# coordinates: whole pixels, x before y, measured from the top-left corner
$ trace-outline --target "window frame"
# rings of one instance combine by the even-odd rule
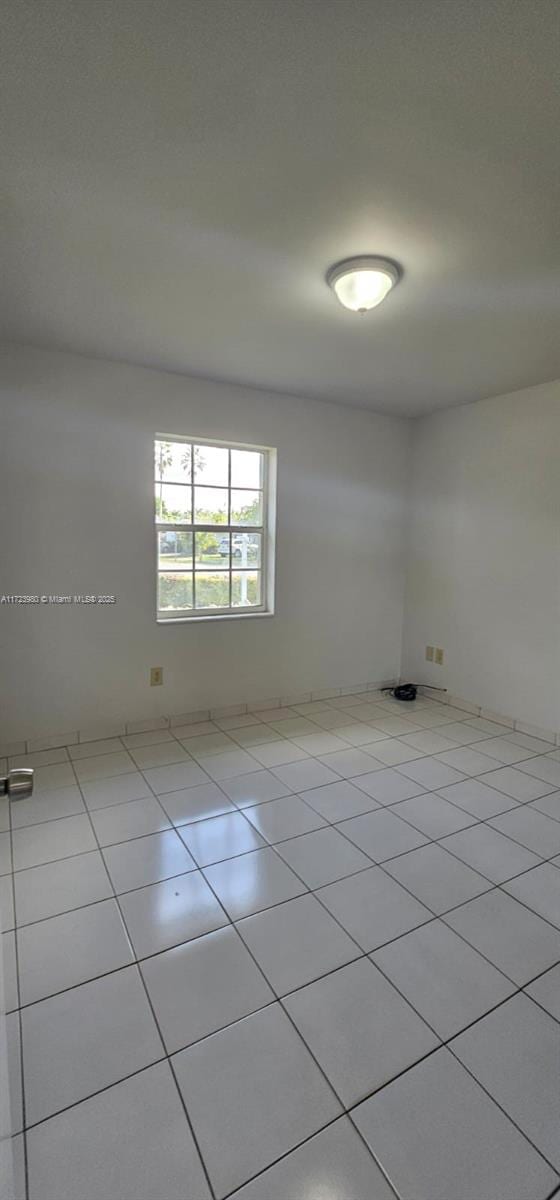
[[[166,625],[196,621],[270,616],[274,615],[274,590],[276,499],[276,451],[273,447],[201,437],[155,432],[153,445],[161,441],[191,446],[193,450],[190,483],[182,484],[177,481],[166,481],[186,488],[190,491],[191,522],[161,521],[154,512],[156,571],[156,619],[158,624]],[[199,487],[227,489],[228,503],[228,521],[220,524],[199,523],[195,521],[194,497],[196,484],[194,477],[194,446],[257,452],[262,455],[262,479],[260,488],[232,488],[231,475],[231,452],[228,456],[228,485],[198,484]],[[193,608],[167,610],[159,608],[159,575],[173,572],[171,567],[167,572],[160,567],[159,533],[175,531],[190,533],[193,541],[193,567],[183,572],[193,583]],[[224,607],[195,608],[196,590],[195,545],[197,532],[210,532],[223,536],[227,534],[230,540],[228,566],[215,569],[215,574],[222,574],[228,578],[230,604]],[[246,568],[248,573],[252,570],[260,572],[261,604],[242,607],[231,605],[233,577],[236,572],[233,562],[233,536],[244,532],[261,534],[261,561],[258,567]],[[236,491],[260,491],[262,498],[261,524],[256,525],[231,525],[231,492]],[[155,485],[167,482],[157,478],[154,470]],[[210,566],[207,573],[213,573]]]

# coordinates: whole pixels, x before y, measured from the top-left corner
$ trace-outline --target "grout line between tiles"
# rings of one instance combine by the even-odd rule
[[[558,1175],[558,1169],[547,1156],[542,1149],[537,1146],[530,1136],[505,1109],[496,1097],[491,1094],[488,1089],[464,1062],[459,1058],[452,1045],[448,1043],[447,1048],[455,1060],[460,1065],[496,1106],[506,1118],[530,1144],[535,1152],[542,1158],[556,1175]]]
[[[263,1176],[268,1171],[286,1159],[292,1154],[307,1144],[320,1134],[326,1131],[342,1119],[349,1118],[350,1113],[345,1110],[328,1121],[317,1130],[305,1138],[294,1147],[289,1149],[251,1177],[247,1179],[236,1188],[224,1194],[223,1200],[234,1200],[241,1190]],[[352,1128],[357,1132],[369,1155],[378,1167],[388,1183],[397,1200],[402,1200],[384,1169],[367,1143],[360,1132],[352,1123]]]
[[[350,1112],[346,1110],[327,1122],[318,1130],[304,1139],[296,1147],[292,1147],[250,1178],[231,1191],[225,1193],[223,1200],[234,1200],[244,1188],[263,1176],[271,1169],[286,1159],[295,1152],[344,1118],[350,1119]],[[404,1200],[387,1173],[385,1168],[367,1142],[361,1132],[352,1122],[352,1128],[358,1135],[368,1154],[372,1158],[397,1200]]]
[[[10,842],[10,852],[12,869],[11,876],[11,887],[14,916],[14,944],[15,972],[16,976],[15,985],[18,1008],[17,1013],[19,1036],[19,1072],[21,1091],[22,1117],[22,1142],[24,1154],[24,1176],[25,1200],[28,1200],[29,1192],[26,1108],[23,1033],[23,1025],[21,1004],[19,958],[15,888],[15,876],[13,870],[13,837],[11,805],[8,801],[8,811]],[[8,1071],[8,1107],[11,1114],[12,1090]],[[10,1119],[10,1131],[13,1136]]]

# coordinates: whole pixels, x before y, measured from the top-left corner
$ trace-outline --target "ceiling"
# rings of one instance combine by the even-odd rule
[[[1,159],[4,179],[0,292],[3,340],[38,344],[410,415],[528,386],[560,376],[560,74],[560,5],[557,0],[45,0],[8,0],[3,30]],[[380,308],[361,318],[342,309],[324,283],[325,270],[337,259],[362,253],[384,254],[401,262],[405,278]]]

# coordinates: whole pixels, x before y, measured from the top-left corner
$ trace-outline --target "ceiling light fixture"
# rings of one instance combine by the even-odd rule
[[[377,306],[398,282],[403,272],[396,262],[385,258],[370,256],[362,256],[344,260],[332,266],[327,273],[326,281],[335,293],[341,304],[352,311],[362,314]]]

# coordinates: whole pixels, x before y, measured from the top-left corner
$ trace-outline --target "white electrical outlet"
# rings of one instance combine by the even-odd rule
[[[434,661],[436,665],[443,665],[444,659],[444,649],[435,647],[434,652]]]
[[[434,662],[434,647],[427,645],[425,651],[425,657],[426,661],[430,662]]]

